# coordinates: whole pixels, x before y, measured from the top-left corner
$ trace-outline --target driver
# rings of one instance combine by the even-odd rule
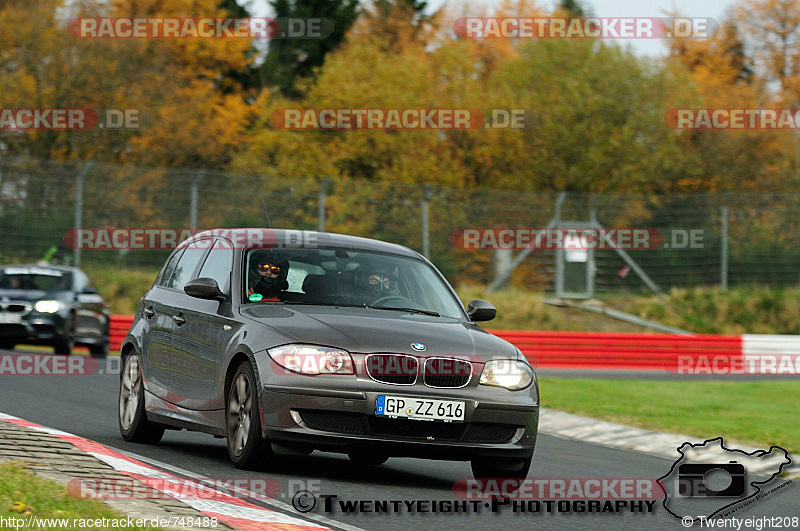
[[[398,272],[397,267],[380,265],[366,266],[362,279],[367,295],[371,302],[390,296],[395,296],[399,294],[398,277]]]
[[[289,262],[285,260],[276,260],[269,257],[257,258],[252,262],[250,280],[251,284],[248,290],[248,298],[256,293],[264,298],[254,302],[279,302],[278,293],[288,289],[287,279],[289,268]]]

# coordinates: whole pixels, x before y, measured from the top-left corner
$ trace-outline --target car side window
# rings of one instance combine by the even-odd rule
[[[207,249],[199,246],[190,245],[183,253],[175,269],[174,273],[164,286],[166,287],[181,290],[193,278],[193,274]]]
[[[157,284],[160,286],[167,286],[171,279],[175,270],[177,264],[183,253],[183,250],[180,250],[172,255],[163,270],[160,276]]]
[[[228,243],[218,240],[208,255],[199,273],[198,278],[211,278],[216,281],[223,293],[228,293],[230,286],[230,279],[233,261],[233,251]]]

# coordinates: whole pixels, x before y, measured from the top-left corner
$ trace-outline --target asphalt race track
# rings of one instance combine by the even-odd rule
[[[158,446],[146,446],[124,442],[118,432],[116,409],[119,376],[112,374],[85,376],[0,376],[0,412],[69,432],[148,459],[150,464],[164,463],[209,478],[275,478],[282,487],[278,501],[285,502],[286,512],[303,517],[291,509],[292,494],[305,486],[318,493],[336,495],[342,500],[456,500],[452,488],[457,479],[471,476],[469,464],[408,459],[391,459],[384,465],[377,467],[355,465],[345,456],[316,452],[308,457],[284,457],[278,469],[261,472],[238,471],[229,463],[224,440],[203,434],[168,431]],[[324,513],[319,502],[311,513],[364,529],[407,530],[414,527],[429,529],[684,529],[680,521],[666,512],[658,499],[654,514],[621,513],[615,514],[514,513],[508,507],[497,514],[483,508],[479,514],[403,513],[393,515]],[[631,451],[624,451],[540,434],[530,478],[657,478],[669,471],[672,461]],[[795,483],[737,512],[736,518],[771,516],[800,517],[800,486]]]

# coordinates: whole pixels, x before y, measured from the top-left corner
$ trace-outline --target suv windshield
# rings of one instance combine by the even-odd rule
[[[18,268],[14,267],[0,270],[0,289],[9,290],[29,290],[52,291],[67,291],[71,289],[72,281],[72,277],[71,273],[62,271],[39,268]]]
[[[341,249],[301,249],[297,250],[250,250],[247,257],[246,296],[250,302],[322,305],[356,306],[421,313],[462,319],[463,313],[460,305],[433,269],[422,261],[393,255]]]

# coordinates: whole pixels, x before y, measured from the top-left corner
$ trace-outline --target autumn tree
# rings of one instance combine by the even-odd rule
[[[407,47],[424,45],[433,41],[444,13],[443,8],[431,13],[426,12],[428,6],[426,1],[416,0],[376,0],[363,10],[362,16],[355,23],[350,37],[354,39],[374,39],[384,51],[394,51],[403,49]]]
[[[241,86],[226,73],[246,70],[249,59],[245,54],[251,43],[245,39],[77,39],[66,30],[69,18],[85,16],[134,17],[225,17],[228,12],[218,6],[218,0],[177,0],[169,2],[154,0],[116,0],[112,2],[44,0],[40,2],[6,3],[0,10],[0,67],[4,73],[0,80],[0,104],[12,108],[70,108],[133,109],[140,112],[140,129],[76,131],[5,131],[3,137],[7,152],[38,158],[107,160],[157,166],[183,165],[224,167],[232,150],[243,141],[244,126],[250,117]]]
[[[800,2],[796,0],[739,0],[733,11],[736,22],[743,30],[749,41],[749,48],[760,67],[761,73],[767,80],[779,82],[782,91],[794,91],[796,97],[800,96],[798,80],[800,73]]]
[[[723,20],[718,33],[709,39],[681,38],[667,39],[668,63],[675,77],[687,77],[687,85],[694,94],[687,93],[686,107],[721,108],[757,108],[770,106],[776,96],[766,89],[768,81],[756,73],[757,60],[750,56],[738,20],[733,18]],[[688,174],[680,180],[680,187],[686,191],[704,190],[713,191],[739,189],[752,189],[782,186],[783,180],[793,163],[786,155],[785,133],[773,131],[733,131],[689,130],[675,133],[686,150],[697,154],[701,171],[694,175]]]
[[[298,80],[304,78],[308,81],[312,77],[314,70],[320,67],[328,54],[339,46],[348,30],[358,15],[359,0],[270,0],[276,16],[280,20],[288,18],[309,19],[323,19],[327,35],[320,37],[296,38],[278,38],[271,41],[263,64],[258,68],[263,86],[276,89],[284,96],[296,99],[301,96],[302,91],[298,86]]]
[[[671,191],[682,177],[701,174],[693,153],[683,154],[675,134],[664,124],[664,114],[682,91],[679,81],[655,61],[641,59],[619,45],[587,40],[553,41],[457,40],[436,34],[423,41],[412,16],[404,18],[403,33],[391,39],[364,30],[375,21],[375,13],[356,23],[345,47],[330,55],[300,106],[307,108],[427,108],[522,109],[534,117],[526,130],[360,131],[282,131],[271,128],[269,118],[275,110],[288,105],[273,97],[263,97],[257,106],[260,119],[250,143],[233,165],[239,171],[267,171],[287,176],[312,175],[459,186],[488,186],[532,190],[554,189],[588,192],[641,191]],[[500,8],[511,17],[540,12],[532,3],[507,2]]]
[[[755,72],[766,87],[764,101],[777,106],[793,108],[800,106],[800,2],[796,0],[740,0],[733,11],[735,21],[745,37],[744,53],[752,57]],[[768,132],[763,135],[769,137],[784,155],[780,158],[774,157],[769,165],[758,156],[757,161],[762,162],[760,174],[766,171],[778,173],[792,185],[800,184],[800,137],[796,131],[786,132]]]

